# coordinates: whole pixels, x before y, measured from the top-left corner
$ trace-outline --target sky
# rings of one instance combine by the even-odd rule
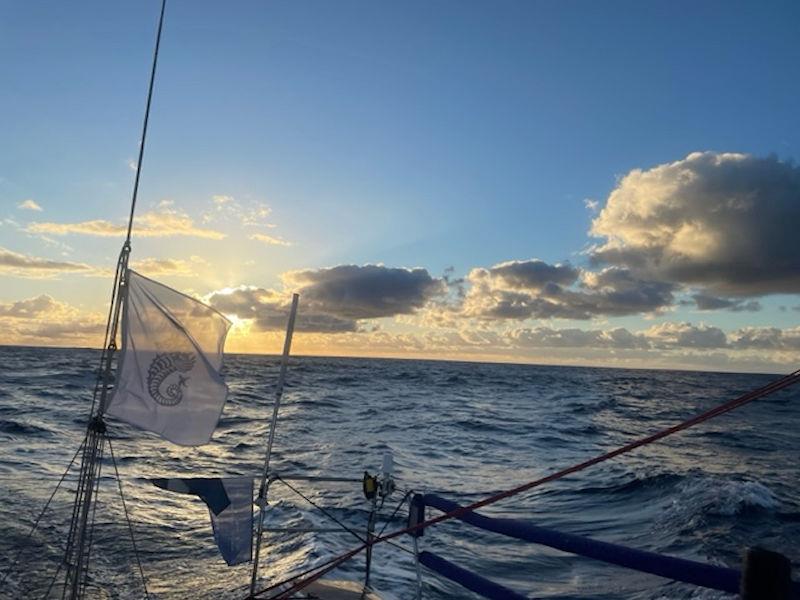
[[[624,367],[788,372],[800,363],[800,262],[796,230],[800,215],[800,76],[800,6],[795,2],[298,2],[169,0],[134,226],[131,267],[216,307],[234,322],[226,348],[232,352],[278,353],[292,292],[301,293],[295,351],[300,354],[421,358]],[[158,0],[110,2],[5,2],[0,11],[0,344],[100,347],[113,275],[129,208],[159,4]]]

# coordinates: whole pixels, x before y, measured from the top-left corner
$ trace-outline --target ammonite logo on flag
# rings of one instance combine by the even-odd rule
[[[184,389],[188,386],[189,377],[183,374],[189,372],[194,368],[196,357],[195,353],[185,352],[169,352],[157,354],[151,363],[148,370],[147,381],[148,393],[156,403],[166,406],[174,406],[182,402]]]

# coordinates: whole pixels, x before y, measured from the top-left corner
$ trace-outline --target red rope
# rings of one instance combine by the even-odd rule
[[[292,585],[289,589],[274,597],[275,600],[285,599],[293,593],[304,588],[369,546],[454,518],[539,486],[562,478],[566,476],[602,462],[606,461],[694,426],[740,407],[753,401],[800,382],[800,369],[766,385],[668,428],[632,442],[614,450],[597,456],[546,476],[499,493],[474,503],[406,528],[373,539],[352,550],[345,553],[323,565],[320,571]],[[255,593],[252,597],[262,594],[300,576],[296,576]]]

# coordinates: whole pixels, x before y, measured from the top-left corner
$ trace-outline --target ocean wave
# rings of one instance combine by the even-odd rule
[[[13,435],[34,436],[47,436],[52,435],[53,432],[48,428],[30,422],[24,423],[12,420],[0,420],[0,432],[1,432]]]
[[[685,517],[714,516],[731,517],[753,512],[776,512],[781,504],[775,494],[765,485],[757,481],[727,478],[719,476],[694,475],[683,479],[678,483],[674,492],[675,496],[670,510]]]

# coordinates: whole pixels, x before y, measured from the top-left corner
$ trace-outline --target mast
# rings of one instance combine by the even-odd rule
[[[264,463],[257,502],[260,507],[250,587],[250,595],[253,596],[257,582],[260,550],[263,528],[264,511],[267,505],[267,490],[269,471],[269,467],[277,422],[279,408],[281,403],[292,340],[299,298],[299,294],[295,293],[293,296],[287,328],[276,391],[276,395],[268,437]]]
[[[162,0],[151,69],[129,217],[126,237],[118,259],[110,303],[103,349],[101,355],[89,416],[68,537],[62,565],[66,570],[61,599],[77,600],[83,597],[88,580],[89,559],[91,550],[96,496],[99,487],[102,462],[106,439],[106,428],[103,417],[112,383],[112,367],[117,348],[116,342],[121,313],[126,294],[128,261],[131,249],[131,237],[155,78],[166,4],[166,0]]]

